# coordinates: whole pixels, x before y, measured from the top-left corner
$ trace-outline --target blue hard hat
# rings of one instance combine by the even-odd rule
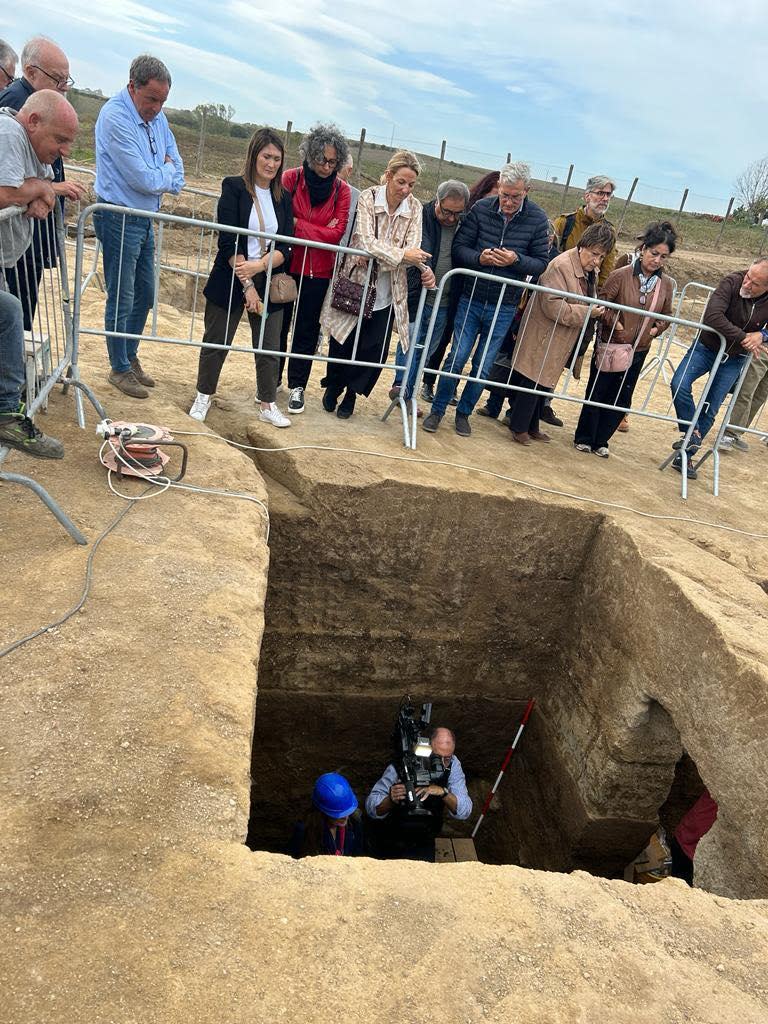
[[[358,806],[358,801],[347,780],[341,775],[337,773],[325,773],[318,778],[314,786],[312,797],[312,804],[328,817],[334,819],[346,817],[354,812]]]

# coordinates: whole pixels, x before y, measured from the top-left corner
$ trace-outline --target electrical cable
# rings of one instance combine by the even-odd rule
[[[59,619],[46,625],[0,649],[0,659],[31,640],[63,624],[83,607],[89,595],[93,574],[93,562],[97,551],[101,543],[135,506],[138,500],[145,496],[147,492],[130,500],[130,502],[102,532],[92,546],[87,559],[85,583],[82,594],[78,602]]]
[[[230,440],[215,433],[191,431],[173,430],[174,435],[185,436],[197,436],[222,441],[238,449],[269,453],[311,450],[333,453],[362,455],[422,465],[434,465],[463,470],[521,486],[543,493],[631,513],[640,517],[659,521],[678,522],[694,526],[702,526],[760,540],[768,540],[768,534],[748,531],[735,527],[691,517],[648,512],[631,506],[545,486],[477,466],[441,460],[405,456],[359,449],[307,444],[272,448],[267,448],[244,444]]]

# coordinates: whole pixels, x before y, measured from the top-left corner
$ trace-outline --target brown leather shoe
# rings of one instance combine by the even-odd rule
[[[144,371],[137,356],[130,365],[138,382],[145,387],[150,388],[155,387],[155,380],[148,374]]]
[[[528,436],[533,440],[547,443],[551,443],[551,436],[541,431],[529,431]]]
[[[630,428],[628,417],[624,416],[616,429],[620,432],[628,432]]]
[[[530,446],[532,443],[531,436],[526,432],[512,432],[512,437],[513,441],[525,446]]]
[[[145,399],[149,397],[149,393],[147,389],[140,384],[135,375],[133,369],[120,373],[115,371],[111,371],[108,378],[109,382],[125,394],[138,399]]]

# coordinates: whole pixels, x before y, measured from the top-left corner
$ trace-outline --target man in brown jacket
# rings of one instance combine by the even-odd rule
[[[708,394],[708,398],[691,438],[688,455],[694,455],[713,424],[721,404],[738,380],[746,360],[764,346],[763,330],[768,324],[768,257],[760,257],[745,271],[731,273],[722,279],[708,301],[702,321],[710,330],[701,331],[678,367],[671,382],[672,396],[681,432],[686,432],[688,423],[694,418],[696,405],[692,395],[692,385],[695,380],[710,373],[720,347],[719,332],[726,340],[726,357],[717,369]],[[682,473],[682,460],[679,451],[671,464]],[[695,479],[696,471],[688,461],[687,476]],[[673,446],[680,448],[680,440]]]

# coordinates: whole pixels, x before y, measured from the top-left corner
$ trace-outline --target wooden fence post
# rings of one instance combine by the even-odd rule
[[[559,214],[562,215],[564,211],[567,195],[574,169],[574,165],[572,163],[569,167],[567,178],[563,190]]]
[[[720,245],[728,218],[731,214],[735,199],[735,197],[730,197],[726,213],[721,225],[719,233],[715,243],[715,249],[719,249]]]
[[[437,178],[437,184],[439,184],[441,180],[443,164],[444,161],[447,143],[446,140],[442,140],[440,156],[438,165]]]
[[[361,185],[362,175],[362,158],[366,135],[366,129],[362,128],[361,130],[357,153],[357,171],[356,178],[358,189]]]
[[[632,183],[631,187],[624,204],[619,224],[616,229],[616,233],[617,241],[623,225],[629,204],[633,196],[639,180],[636,176]]]

